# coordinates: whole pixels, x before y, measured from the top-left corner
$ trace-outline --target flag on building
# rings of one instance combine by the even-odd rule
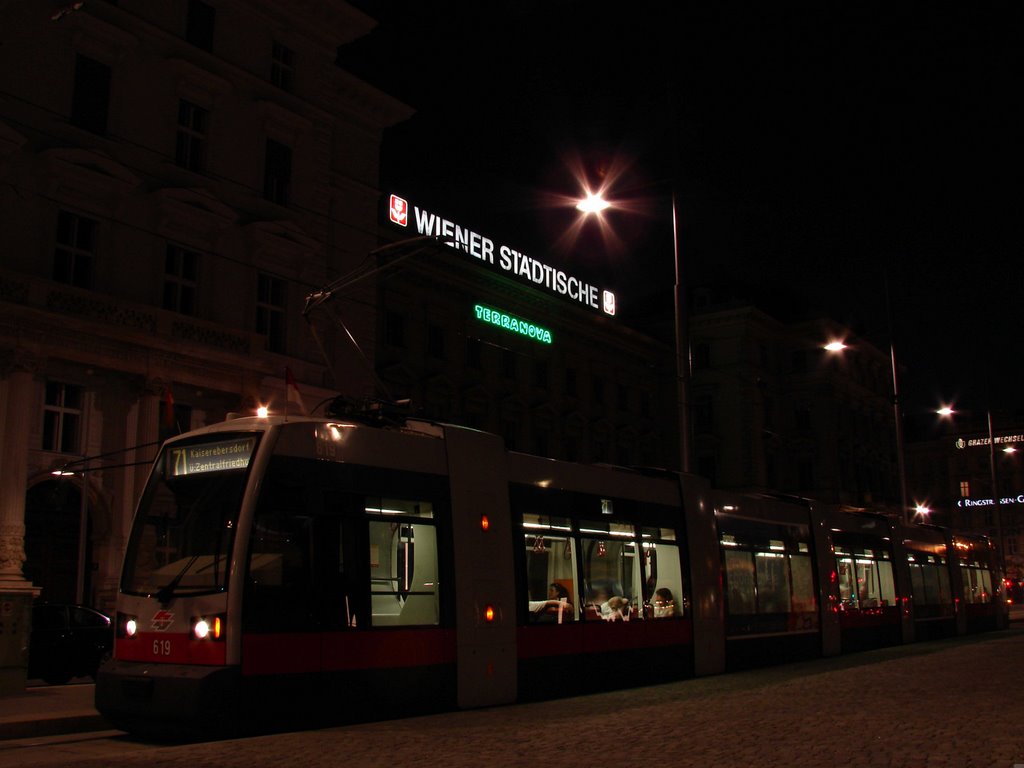
[[[287,402],[295,404],[303,415],[307,415],[306,409],[292,372],[289,367],[286,367],[285,374]]]
[[[173,429],[175,426],[174,399],[171,391],[169,387],[165,387],[163,402],[163,424],[168,429]]]

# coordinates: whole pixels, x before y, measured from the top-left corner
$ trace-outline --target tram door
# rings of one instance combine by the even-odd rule
[[[320,489],[282,486],[266,490],[255,519],[250,540],[249,565],[243,605],[243,623],[248,647],[243,649],[243,668],[254,673],[314,673],[322,670],[321,634],[359,626],[359,615],[367,613],[365,589],[359,589],[360,537],[355,517],[345,511],[346,506]]]
[[[278,457],[272,463],[252,521],[243,609],[242,670],[248,676],[271,676],[292,695],[315,695],[329,707],[359,706],[368,702],[406,706],[417,692],[440,699],[444,688],[451,689],[454,637],[443,627],[440,586],[444,581],[437,529],[447,517],[447,488],[444,478],[345,465],[320,464]]]

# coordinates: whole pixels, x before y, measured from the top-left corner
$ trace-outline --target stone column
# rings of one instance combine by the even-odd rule
[[[25,560],[24,533],[25,498],[27,489],[28,443],[35,411],[33,407],[33,360],[17,356],[6,361],[5,384],[0,401],[0,412],[5,420],[0,455],[0,696],[24,691],[27,676],[28,644],[31,628],[31,603],[39,592],[24,576],[22,568]]]
[[[147,446],[159,439],[159,431],[161,398],[168,383],[161,379],[149,379],[143,386],[139,398],[136,438],[135,445],[149,447],[139,448],[135,453],[137,461],[152,460],[157,454],[159,446]],[[135,469],[135,483],[134,494],[129,507],[135,508],[143,492],[148,475],[148,466],[141,465]]]

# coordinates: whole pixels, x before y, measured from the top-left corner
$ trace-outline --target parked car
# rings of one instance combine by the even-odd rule
[[[33,606],[29,654],[28,679],[39,678],[50,684],[65,684],[74,677],[95,676],[100,663],[111,654],[114,640],[113,625],[110,618],[102,613],[86,606],[50,603],[38,603]]]

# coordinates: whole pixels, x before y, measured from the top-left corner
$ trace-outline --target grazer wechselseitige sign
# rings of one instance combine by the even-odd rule
[[[613,317],[616,311],[615,294],[519,251],[416,205],[412,205],[404,198],[392,193],[389,200],[389,222],[419,235],[439,238],[446,246],[465,253],[492,268],[527,281],[551,293]]]

